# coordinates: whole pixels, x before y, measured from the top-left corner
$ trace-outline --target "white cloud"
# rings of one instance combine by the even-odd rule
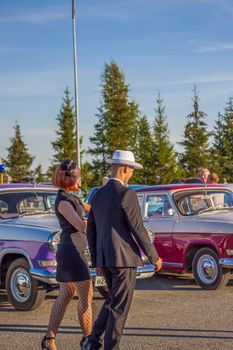
[[[0,45],[0,55],[5,55],[21,53],[25,53],[29,51],[29,49],[24,48],[20,48],[12,47],[4,45]]]
[[[226,51],[233,50],[233,43],[209,43],[211,44],[201,45],[200,45],[192,50],[195,52],[201,53],[216,52]]]
[[[28,96],[45,95],[50,96],[59,93],[59,95],[62,88],[63,90],[72,75],[72,71],[50,71],[24,72],[5,74],[1,73],[0,88],[0,97],[8,97],[19,96],[17,97]]]
[[[201,76],[191,77],[183,80],[171,82],[163,83],[160,84],[163,85],[180,85],[187,84],[206,83],[216,83],[229,82],[233,81],[233,71],[232,73],[218,74],[211,75],[207,76]]]
[[[69,8],[64,6],[59,6],[61,7],[50,7],[46,8],[43,10],[25,13],[18,14],[12,14],[12,16],[8,16],[0,17],[0,22],[21,22],[31,24],[42,24],[46,22],[61,20],[65,19],[69,17]]]
[[[211,7],[216,6],[220,8],[220,9],[228,14],[231,13],[233,13],[233,5],[232,0],[199,0],[208,3]]]

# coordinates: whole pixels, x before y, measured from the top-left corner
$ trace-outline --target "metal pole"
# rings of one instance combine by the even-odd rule
[[[76,159],[77,165],[80,169],[81,168],[80,155],[80,139],[79,118],[79,109],[78,88],[78,83],[77,64],[77,60],[76,39],[76,0],[72,0],[72,14],[73,34],[73,43],[74,63],[74,80],[75,100],[75,105],[76,125]]]

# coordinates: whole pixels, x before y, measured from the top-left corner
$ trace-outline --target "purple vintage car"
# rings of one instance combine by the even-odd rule
[[[1,287],[6,289],[9,300],[16,309],[25,311],[34,309],[40,305],[44,299],[47,292],[58,286],[56,279],[56,249],[59,242],[60,234],[60,228],[56,217],[54,213],[54,205],[57,192],[57,189],[49,185],[19,184],[0,185],[0,283]],[[138,278],[145,278],[154,275],[154,266],[149,264],[147,258],[143,256],[145,265],[138,268]],[[103,278],[96,276],[95,270],[91,270],[95,286],[104,297],[107,293]],[[87,248],[87,259],[89,259],[89,253]]]

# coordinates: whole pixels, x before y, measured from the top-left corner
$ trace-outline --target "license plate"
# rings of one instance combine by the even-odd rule
[[[99,287],[106,286],[105,278],[102,276],[96,276],[95,278],[94,285],[95,287]]]

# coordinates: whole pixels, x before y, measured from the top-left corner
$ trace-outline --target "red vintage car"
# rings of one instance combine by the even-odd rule
[[[217,289],[227,284],[233,269],[233,194],[226,186],[220,185],[188,184],[174,184],[168,185],[151,186],[136,190],[144,222],[145,227],[155,234],[154,244],[160,256],[163,260],[163,270],[192,272],[197,283],[204,289]]]

